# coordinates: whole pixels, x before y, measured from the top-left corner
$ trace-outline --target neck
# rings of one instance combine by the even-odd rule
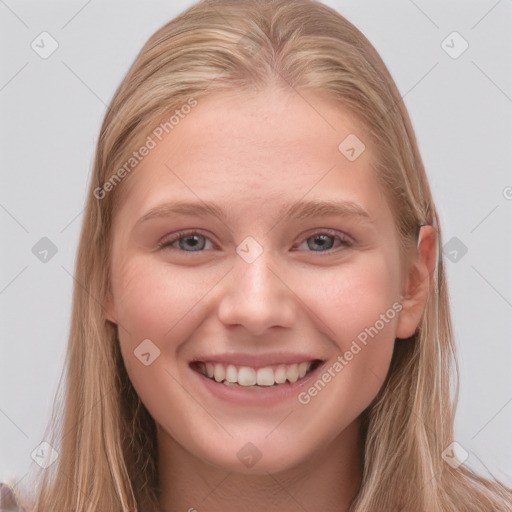
[[[221,512],[238,509],[248,512],[295,512],[299,510],[321,510],[325,512],[347,512],[360,486],[361,478],[359,421],[355,420],[335,439],[326,443],[304,462],[279,473],[254,475],[243,474],[225,470],[207,463],[193,456],[158,426],[158,457],[160,486],[161,490],[160,507],[161,512],[197,511]]]

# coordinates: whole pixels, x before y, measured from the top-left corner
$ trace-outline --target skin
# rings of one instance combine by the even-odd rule
[[[388,370],[395,340],[413,335],[423,311],[435,264],[436,232],[430,225],[421,228],[419,241],[407,266],[400,261],[398,236],[391,211],[370,166],[372,155],[369,142],[358,122],[338,105],[309,93],[295,94],[271,89],[261,94],[218,94],[199,99],[198,106],[146,156],[123,186],[123,201],[113,220],[112,292],[107,298],[107,319],[118,325],[122,353],[131,382],[157,424],[162,510],[256,511],[347,510],[360,484],[358,419],[379,391]],[[212,396],[193,374],[188,362],[199,354],[301,352],[314,353],[330,367],[348,349],[357,336],[400,300],[402,308],[307,405],[292,399],[274,406],[235,405]],[[311,199],[354,202],[367,212],[369,218],[329,215],[299,220],[278,216],[281,206]],[[137,222],[152,208],[172,200],[213,201],[226,210],[227,217],[177,215]],[[354,161],[349,161],[337,147],[352,132],[365,142],[366,150]],[[249,264],[234,250],[249,235],[264,249],[256,260]],[[133,354],[143,339],[149,339],[160,349],[160,355],[147,367]],[[263,454],[251,469],[242,464],[236,454],[249,440]],[[159,241],[167,240],[183,229],[201,235],[195,244],[185,237],[166,248],[157,248]],[[350,247],[342,244],[344,233],[354,242]],[[323,241],[317,237],[332,229]]]

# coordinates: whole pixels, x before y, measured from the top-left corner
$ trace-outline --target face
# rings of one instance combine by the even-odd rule
[[[158,425],[158,438],[204,462],[233,471],[271,472],[290,468],[315,455],[327,443],[336,443],[375,397],[387,373],[396,337],[408,337],[414,329],[406,306],[399,302],[408,281],[399,259],[399,241],[391,211],[371,167],[373,153],[361,125],[338,105],[310,94],[287,94],[273,90],[255,96],[218,94],[205,98],[148,153],[127,181],[113,225],[111,294],[108,299],[108,319],[117,324],[123,359],[134,388]],[[340,151],[339,144],[354,133],[367,147],[354,161],[350,148]],[[252,470],[247,457],[262,456]]]

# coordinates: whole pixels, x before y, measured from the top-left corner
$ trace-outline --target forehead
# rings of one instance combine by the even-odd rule
[[[306,92],[287,92],[275,89],[257,93],[222,93],[200,99],[195,110],[190,113],[173,132],[176,147],[185,150],[173,155],[175,165],[191,158],[207,160],[212,158],[212,150],[220,157],[236,160],[237,168],[250,168],[253,174],[265,164],[277,165],[300,159],[306,164],[324,158],[333,157],[339,152],[338,145],[348,134],[356,132],[364,139],[362,127],[344,108],[335,103]]]
[[[375,195],[377,186],[371,167],[371,149],[363,125],[341,105],[312,93],[271,89],[258,93],[218,93],[197,99],[197,106],[179,118],[179,122],[159,139],[152,133],[155,146],[143,159],[129,178],[120,208],[140,215],[152,207],[167,200],[184,199],[206,200],[223,203],[234,215],[250,209],[248,213],[257,214],[271,205],[296,200],[306,196],[311,200],[317,195],[334,200],[341,192],[346,200],[371,202],[370,196]],[[346,150],[353,148],[360,154],[354,160]]]

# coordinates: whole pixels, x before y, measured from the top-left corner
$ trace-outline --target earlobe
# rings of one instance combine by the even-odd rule
[[[415,258],[415,260],[412,264],[402,291],[402,308],[397,326],[396,337],[401,339],[405,339],[413,336],[421,320],[422,315],[425,308],[436,266],[438,249],[437,244],[438,239],[436,229],[430,225],[425,225],[420,228]]]

